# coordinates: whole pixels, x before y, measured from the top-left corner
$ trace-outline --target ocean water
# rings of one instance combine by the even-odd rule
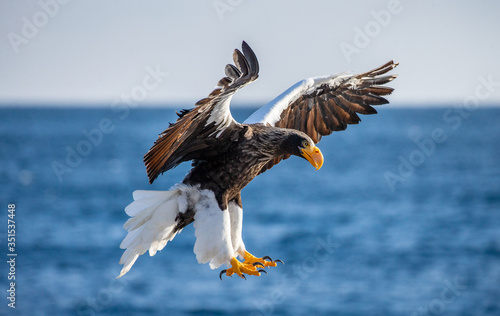
[[[0,283],[3,295],[0,301],[0,315],[415,315],[500,315],[500,108],[467,110],[450,107],[411,109],[403,107],[399,109],[380,109],[378,115],[362,117],[363,123],[325,138],[319,143],[325,158],[324,168],[317,172],[304,160],[294,157],[258,177],[243,190],[244,218],[243,237],[248,250],[256,255],[282,259],[286,264],[267,270],[269,274],[244,280],[237,277],[219,279],[219,271],[197,263],[192,250],[195,241],[193,227],[187,228],[154,257],[141,256],[128,274],[119,280],[115,279],[121,268],[118,262],[122,252],[118,247],[126,232],[121,228],[127,217],[123,210],[132,200],[132,192],[137,189],[166,190],[181,180],[190,167],[187,163],[164,174],[152,186],[148,183],[141,157],[175,116],[173,109],[134,109],[129,112],[116,112],[106,109],[0,109],[1,200],[0,239]],[[7,220],[9,203],[16,204],[16,309],[8,308]],[[242,121],[252,109],[233,109],[234,117]]]

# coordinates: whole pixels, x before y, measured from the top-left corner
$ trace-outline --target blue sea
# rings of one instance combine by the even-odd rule
[[[116,112],[108,108],[0,108],[1,177],[0,263],[0,314],[5,315],[405,315],[500,315],[500,108],[467,109],[452,105],[426,108],[379,108],[379,115],[363,116],[361,123],[322,139],[319,146],[325,157],[323,168],[317,172],[304,160],[294,156],[258,177],[243,190],[244,219],[243,240],[252,254],[284,260],[285,265],[267,269],[268,275],[243,279],[236,277],[219,279],[219,271],[197,263],[193,250],[195,239],[192,224],[154,257],[141,256],[129,273],[120,279],[115,279],[121,269],[119,244],[127,233],[121,228],[127,217],[123,210],[132,200],[132,191],[139,189],[167,190],[182,179],[191,166],[186,163],[164,174],[152,185],[148,184],[142,158],[158,136],[176,117],[174,109],[132,109]],[[15,249],[7,249],[8,204],[15,204]],[[10,253],[15,253],[15,309],[8,307],[10,282]],[[234,108],[234,117],[241,122],[254,110],[249,108]]]

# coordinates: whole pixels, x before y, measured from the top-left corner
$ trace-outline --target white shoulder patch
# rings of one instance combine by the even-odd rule
[[[212,136],[217,133],[215,137],[218,138],[223,131],[233,122],[233,118],[230,111],[230,102],[232,98],[231,94],[224,99],[218,102],[214,107],[207,121],[205,127],[214,122],[216,126],[216,131],[208,136]]]
[[[243,122],[246,124],[260,123],[274,125],[280,118],[282,112],[301,96],[305,94],[309,94],[313,92],[322,85],[326,84],[332,87],[336,86],[353,76],[342,72],[342,74],[338,74],[305,79],[298,82],[274,99],[256,111]]]

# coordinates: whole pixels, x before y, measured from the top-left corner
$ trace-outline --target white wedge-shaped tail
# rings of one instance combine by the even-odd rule
[[[168,242],[173,239],[178,231],[174,230],[176,226],[176,218],[179,212],[185,213],[187,206],[181,200],[182,192],[178,187],[171,191],[148,191],[138,190],[133,193],[134,202],[133,202],[125,208],[125,212],[131,217],[123,226],[129,232],[120,245],[120,248],[126,249],[120,260],[120,264],[124,265],[118,277],[122,276],[128,272],[139,256],[149,250],[150,255],[154,256],[158,250],[162,250]]]
[[[231,258],[244,253],[245,247],[241,239],[242,209],[233,202],[229,203],[228,211],[221,209],[212,191],[200,189],[199,187],[182,184],[178,184],[169,191],[148,191],[138,190],[133,193],[134,201],[125,208],[125,212],[131,217],[123,226],[129,232],[119,247],[125,250],[119,262],[124,265],[118,278],[126,274],[131,268],[139,256],[148,251],[152,257],[180,232],[184,226],[194,220],[196,240],[194,251],[199,263],[205,263],[210,262],[210,268],[215,269],[224,264],[229,266]]]

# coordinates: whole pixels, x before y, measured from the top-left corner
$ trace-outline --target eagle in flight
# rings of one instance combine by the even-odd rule
[[[199,264],[209,263],[213,270],[224,264],[228,267],[218,276],[235,274],[243,278],[247,275],[261,276],[265,267],[275,266],[280,260],[272,260],[269,256],[257,257],[246,250],[242,237],[242,223],[243,217],[241,191],[253,178],[293,155],[306,159],[315,169],[320,169],[323,163],[323,155],[316,145],[322,137],[336,131],[345,130],[348,124],[356,124],[360,122],[358,114],[374,114],[378,112],[371,106],[389,103],[383,96],[391,94],[393,89],[383,85],[395,79],[397,75],[386,75],[399,64],[391,61],[373,70],[360,74],[340,74],[311,78],[300,81],[254,113],[242,123],[235,121],[230,113],[230,102],[233,95],[240,89],[258,78],[259,66],[256,56],[247,43],[243,42],[241,51],[236,49],[233,54],[234,65],[228,64],[225,68],[225,75],[208,97],[198,101],[193,109],[179,112],[179,118],[162,133],[144,157],[150,184],[162,173],[186,161],[192,161],[192,168],[182,182],[172,187],[170,191],[152,191],[138,190],[133,193],[133,202],[124,209],[130,217],[123,227],[129,232],[120,245],[124,252],[119,263],[124,265],[119,277],[127,273],[140,255],[148,251],[152,257],[179,233],[184,227],[194,222],[196,241],[193,249]]]

